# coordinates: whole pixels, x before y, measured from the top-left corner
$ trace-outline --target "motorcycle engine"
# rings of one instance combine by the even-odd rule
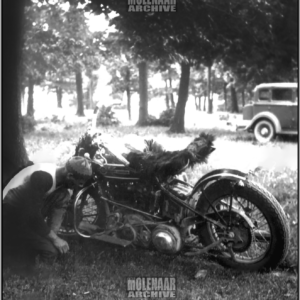
[[[140,246],[144,248],[149,248],[154,245],[157,250],[169,254],[174,254],[180,251],[183,244],[181,236],[180,231],[174,226],[163,224],[158,225],[153,228],[153,224],[149,225],[147,218],[142,215],[133,213],[126,213],[122,212],[123,217],[122,220],[123,226],[116,231],[117,237],[130,241],[132,241],[134,245]],[[112,219],[115,221],[115,218]]]
[[[163,252],[169,254],[173,254],[177,253],[181,250],[182,246],[182,239],[179,230],[174,226],[167,225],[163,224],[160,224],[153,230],[152,235],[152,240],[153,244],[158,251]]]
[[[138,246],[143,246],[141,247],[147,248],[150,246],[151,242],[151,232],[149,228],[145,225],[145,221],[146,221],[145,217],[139,214],[134,214],[132,213],[128,214],[124,214],[124,216],[123,220],[124,226],[116,232],[118,237],[126,240],[133,241],[134,244]]]
[[[169,196],[164,195],[163,200],[162,210],[163,216],[165,216],[171,218],[175,220],[175,222],[179,222],[185,215],[186,209],[176,203],[170,199],[169,200]],[[172,194],[183,201],[186,201],[187,197],[191,193],[192,189],[189,185],[184,182],[180,181],[179,181],[175,180],[171,181],[167,187],[167,188],[171,194]]]

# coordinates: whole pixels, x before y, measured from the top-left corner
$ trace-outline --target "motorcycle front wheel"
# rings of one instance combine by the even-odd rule
[[[76,218],[78,223],[82,222],[90,224],[99,226],[100,228],[104,226],[105,222],[105,212],[104,203],[101,201],[96,189],[95,188],[91,188],[82,194],[80,199],[77,203],[76,210],[77,214]],[[74,209],[72,204],[67,209],[62,222],[61,227],[58,233],[59,235],[67,237],[68,236],[76,236],[77,234],[74,228]]]
[[[257,184],[255,183],[246,181],[241,184],[233,184],[228,180],[221,180],[210,185],[201,194],[197,204],[196,209],[225,225],[226,229],[222,229],[216,225],[209,222],[201,223],[196,229],[201,243],[206,247],[224,237],[231,237],[231,240],[220,244],[215,252],[219,253],[216,257],[223,266],[246,271],[267,271],[276,268],[285,258],[288,250],[290,233],[287,218],[282,208],[273,195]]]

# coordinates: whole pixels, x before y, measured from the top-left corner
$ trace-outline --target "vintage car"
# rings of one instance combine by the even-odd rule
[[[261,143],[265,143],[270,141],[277,135],[293,135],[298,134],[298,83],[264,83],[256,86],[254,90],[254,99],[243,107],[243,121],[237,126],[237,130],[242,129],[254,133],[256,139]]]

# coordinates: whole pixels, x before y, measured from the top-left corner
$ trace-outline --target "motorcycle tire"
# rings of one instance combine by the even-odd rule
[[[205,214],[213,211],[205,198],[207,197],[213,206],[216,208],[228,207],[227,218],[231,221],[230,212],[233,219],[235,214],[237,218],[241,218],[238,212],[238,205],[242,205],[245,212],[255,226],[251,233],[249,229],[240,225],[235,228],[236,232],[241,231],[239,237],[241,241],[249,240],[240,248],[233,246],[232,249],[235,259],[230,256],[226,250],[228,245],[222,244],[216,249],[222,254],[215,256],[221,265],[239,270],[248,271],[268,271],[277,267],[283,261],[287,254],[289,246],[290,235],[290,231],[287,218],[282,208],[272,194],[256,183],[247,181],[240,185],[238,184],[234,186],[234,204],[237,209],[229,211],[230,195],[231,197],[233,189],[231,180],[222,180],[214,183],[207,187],[204,192],[201,194],[196,206],[197,210]],[[196,229],[201,243],[205,246],[207,246],[217,241],[225,232],[208,221],[199,225]],[[259,216],[265,219],[263,227],[269,230],[259,230],[260,219]],[[255,250],[259,251],[260,249],[264,251],[260,256],[254,257]],[[248,203],[248,208],[246,209],[245,203]],[[252,252],[253,258],[248,254]],[[252,216],[256,216],[257,220]],[[244,235],[244,239],[240,237]]]
[[[105,225],[106,218],[105,207],[103,201],[101,201],[96,188],[91,188],[84,192],[81,197],[83,201],[79,203],[77,211],[78,214],[77,217],[80,221],[86,221],[92,224],[102,227]],[[73,237],[78,235],[74,228],[74,208],[71,204],[67,209],[62,222],[61,227],[58,233],[60,236],[67,237]]]

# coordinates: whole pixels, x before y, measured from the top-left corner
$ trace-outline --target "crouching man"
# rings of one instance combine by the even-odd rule
[[[65,166],[61,167],[49,163],[32,165],[22,170],[8,183],[3,192],[3,264],[18,268],[25,268],[34,266],[34,262],[37,255],[39,255],[41,260],[53,262],[59,253],[63,254],[69,252],[69,246],[66,241],[58,237],[57,233],[60,228],[66,208],[70,199],[69,189],[73,189],[84,184],[92,175],[92,171],[91,166],[87,159],[83,157],[76,156],[69,159]]]

